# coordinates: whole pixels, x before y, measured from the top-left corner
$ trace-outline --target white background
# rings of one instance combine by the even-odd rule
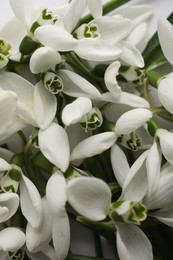
[[[75,253],[80,253],[86,255],[95,255],[94,250],[94,242],[92,234],[86,229],[82,227],[77,226],[73,222],[72,229],[72,234],[73,232],[74,236],[72,239],[72,251]],[[167,17],[173,10],[173,0],[133,0],[129,3],[130,5],[135,4],[149,4],[154,7],[153,8],[153,16],[150,21],[149,26],[149,35],[151,36],[156,30],[158,17],[161,16]],[[12,11],[10,7],[9,0],[0,0],[0,29],[13,15]],[[33,6],[37,7],[41,6],[50,8],[58,5],[67,3],[67,0],[33,0]],[[110,259],[112,255],[111,250],[106,244],[104,240],[105,253],[105,257],[110,257]],[[103,3],[108,2],[105,0],[103,0]]]

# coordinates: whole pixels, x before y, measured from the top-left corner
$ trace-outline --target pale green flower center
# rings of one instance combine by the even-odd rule
[[[64,87],[64,85],[62,79],[54,73],[53,72],[50,72],[46,73],[46,74],[44,78],[44,84],[45,86],[51,93],[56,94],[62,91]]]
[[[3,177],[2,176],[0,183],[2,193],[3,192],[17,192],[20,180],[21,180],[22,172],[21,173],[21,168],[16,165],[12,165],[12,169],[11,169],[5,173]]]
[[[32,25],[30,29],[31,34],[34,34],[34,31],[40,26],[47,24],[54,24],[59,20],[59,16],[55,15],[54,15],[52,11],[48,11],[47,9],[43,9],[39,17]]]
[[[118,139],[119,142],[124,146],[129,149],[134,151],[138,150],[139,146],[140,148],[142,144],[142,140],[141,139],[136,133],[132,132],[131,134],[125,135],[121,135]]]
[[[94,24],[83,24],[73,33],[73,37],[77,39],[88,38],[99,38],[100,36],[99,30],[97,25],[93,23]]]
[[[114,221],[128,223],[139,224],[147,218],[147,210],[145,206],[141,201],[137,202],[131,201],[117,201],[113,203],[112,202],[109,214],[110,218]]]
[[[84,126],[86,133],[89,130],[93,130],[101,126],[103,122],[103,118],[101,113],[99,109],[95,107],[93,107],[84,117],[80,122],[82,126],[83,128]]]
[[[9,42],[4,40],[5,39],[0,38],[0,53],[4,55],[5,56],[9,56],[11,54],[12,50],[12,46]]]

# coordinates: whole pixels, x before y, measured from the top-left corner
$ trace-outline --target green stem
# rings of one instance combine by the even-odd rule
[[[95,246],[96,256],[98,257],[102,257],[103,256],[102,247],[100,236],[101,235],[99,235],[95,233],[94,234],[94,238]]]
[[[101,88],[103,90],[105,90],[105,87],[103,83],[103,80],[94,75],[93,76],[92,70],[82,59],[75,54],[76,53],[71,52],[71,53],[66,54],[66,62],[73,67],[76,71],[78,73],[82,76],[83,76],[90,82],[95,86],[97,86]]]
[[[112,0],[108,2],[103,5],[103,15],[105,15],[109,13],[122,5],[131,1],[132,0]],[[80,24],[81,26],[81,24],[90,22],[93,18],[91,14],[89,14],[87,15],[81,19]]]

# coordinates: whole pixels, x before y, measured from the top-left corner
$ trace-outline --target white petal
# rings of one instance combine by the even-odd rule
[[[117,102],[118,103],[122,104],[126,104],[132,107],[139,107],[150,108],[150,103],[149,105],[148,101],[143,98],[130,93],[122,92],[120,97]]]
[[[162,50],[167,60],[172,64],[173,64],[173,55],[172,51],[173,39],[173,27],[170,22],[165,19],[164,17],[160,17],[158,23],[158,35]]]
[[[37,227],[41,224],[42,220],[42,204],[40,195],[36,187],[27,177],[23,175],[20,184],[20,195],[21,207],[22,213],[28,221],[33,227]]]
[[[59,53],[55,50],[49,47],[41,47],[35,51],[31,57],[30,62],[30,69],[32,73],[36,74],[42,72],[44,72],[54,67],[61,62],[61,57]]]
[[[148,151],[145,151],[134,163],[131,167],[126,178],[124,182],[122,195],[123,200],[130,200],[139,201],[143,198],[146,193],[148,186],[147,177],[146,166],[145,161],[148,154]]]
[[[3,142],[1,141],[5,142],[6,141],[5,139],[9,138],[11,136],[16,133],[20,130],[24,128],[25,126],[26,128],[27,123],[18,117],[17,116],[16,120],[12,126],[5,131],[7,132],[1,133],[0,134],[0,141]]]
[[[8,41],[12,44],[12,56],[10,56],[10,58],[14,59],[13,53],[14,55],[19,53],[19,47],[22,40],[27,33],[27,31],[24,24],[19,21],[16,17],[14,17],[4,25],[0,32],[1,38],[2,38]]]
[[[65,70],[60,70],[58,73],[61,78],[62,78],[64,86],[64,88],[63,92],[68,95],[75,97],[81,97],[83,96],[91,98],[97,98],[101,97],[101,95],[99,91],[89,82],[85,79],[79,75],[71,71]]]
[[[4,160],[5,159],[0,158],[0,171],[6,171],[11,169],[13,167],[8,163]]]
[[[39,140],[39,144],[41,152],[42,152],[47,159],[59,168],[63,172],[67,170],[69,164],[70,152],[68,137],[64,129],[59,125],[55,123],[51,123],[51,125],[46,129],[42,130],[40,129],[38,134]]]
[[[87,138],[81,142],[72,150],[70,160],[72,161],[84,159],[101,153],[108,149],[113,145],[116,140],[116,136],[114,132],[104,132]]]
[[[53,220],[52,227],[52,235],[53,243],[55,250],[55,254],[56,252],[57,259],[61,260],[66,259],[66,257],[68,253],[70,245],[70,226],[69,221],[67,213],[63,218],[56,218],[56,216]]]
[[[32,124],[35,124],[35,120],[33,103],[34,91],[34,86],[29,82],[17,74],[16,73],[8,72],[1,72],[0,75],[0,88],[4,90],[9,90],[13,91],[17,94],[18,102],[19,116],[24,120]]]
[[[148,209],[160,209],[167,210],[171,208],[172,207],[173,193],[172,184],[173,186],[173,171],[172,167],[169,167],[169,171],[164,175],[160,178],[159,185],[158,183],[157,188],[150,198],[149,198],[147,203]]]
[[[162,210],[158,210],[152,213],[149,214],[154,217],[160,221],[161,222],[169,226],[173,227],[173,208],[168,209],[167,211],[163,210],[162,212]]]
[[[129,171],[129,165],[126,157],[123,151],[122,151],[116,144],[112,146],[111,151],[111,162],[114,173],[117,180],[121,187],[123,186],[124,182]]]
[[[47,243],[48,243],[51,238],[52,226],[52,217],[49,211],[49,210],[46,199],[44,198],[42,199],[43,213],[43,218],[40,226],[35,228],[31,226],[31,225],[28,221],[27,225],[26,230],[26,243],[27,249],[31,252],[37,252],[43,249]]]
[[[158,96],[161,103],[169,112],[173,114],[173,90],[172,86],[173,82],[173,78],[171,77],[171,73],[169,78],[169,75],[165,78],[161,80],[158,84]]]
[[[152,112],[147,109],[139,108],[128,111],[128,112],[125,113],[118,119],[116,123],[115,132],[118,134],[129,134],[134,131],[138,128],[145,124],[152,116]]]
[[[118,76],[118,71],[120,67],[120,62],[116,61],[111,64],[110,64],[106,70],[104,75],[104,79],[107,89],[112,93],[118,98],[121,94],[121,88],[118,84],[117,80],[116,79],[117,74]]]
[[[69,181],[67,185],[67,193],[68,201],[75,210],[80,214],[90,219],[98,221],[104,219],[108,213],[111,201],[111,192],[109,188],[105,182],[99,179],[92,177],[79,177]]]
[[[130,42],[124,41],[122,41],[116,44],[116,46],[122,50],[122,55],[121,53],[120,57],[125,63],[129,65],[134,66],[141,68],[144,66],[144,62],[143,58],[141,54],[136,47],[129,43]]]
[[[123,17],[117,17],[107,16],[103,16],[93,20],[92,23],[96,24],[98,26],[98,30],[101,36],[101,40],[102,39],[110,43],[116,43],[123,39],[123,38],[127,36],[127,35],[130,31],[132,27],[132,23],[130,20]]]
[[[117,248],[120,259],[132,260],[133,259],[151,260],[153,259],[152,248],[150,242],[144,233],[136,226],[132,224],[126,224],[116,223],[117,231]]]
[[[68,7],[66,12],[65,13],[63,21],[65,29],[70,32],[72,32],[76,26],[78,22],[81,17],[84,10],[86,4],[86,0],[74,0],[72,1],[71,1]]]
[[[3,229],[0,233],[0,250],[7,251],[15,252],[22,248],[25,242],[25,235],[20,229],[12,227],[10,227]]]
[[[3,211],[2,209],[1,212],[4,216],[4,212],[6,211],[5,208],[8,210],[8,213],[6,216],[6,218],[1,221],[3,222],[9,219],[14,215],[18,208],[19,204],[19,198],[17,194],[13,193],[4,193],[0,194],[0,206],[4,208],[4,209],[5,211]],[[0,216],[1,219],[2,217],[2,216]]]
[[[117,95],[114,95],[114,93],[107,92],[103,94],[102,93],[100,100],[101,100],[114,103],[126,105],[133,107],[137,107],[141,108],[142,107],[149,108],[150,106],[150,104],[143,98],[130,93],[124,92],[122,91],[120,96],[117,99]],[[128,109],[129,111],[129,106]]]
[[[148,196],[150,197],[151,194],[154,193],[156,188],[157,188],[159,181],[160,177],[160,173],[161,159],[161,154],[158,147],[156,142],[154,142],[154,143],[150,149],[146,160],[146,164],[148,180]]]
[[[162,152],[167,161],[171,163],[173,166],[173,152],[172,154],[173,148],[173,133],[166,131],[168,130],[162,129],[158,129],[157,132],[157,136],[159,137],[161,149]]]
[[[62,120],[65,125],[69,126],[70,124],[74,124],[80,121],[83,117],[84,116],[90,111],[92,107],[92,103],[90,99],[85,97],[80,97],[71,103],[65,106],[62,112]]]
[[[47,183],[46,190],[46,196],[48,204],[49,207],[53,215],[57,216],[58,217],[64,217],[65,213],[66,215],[65,209],[66,199],[67,201],[66,194],[66,182],[64,177],[61,171],[57,170],[58,171],[55,171],[49,179]]]
[[[89,7],[91,13],[94,18],[102,16],[102,1],[100,0],[93,0],[95,1],[91,0],[87,0],[87,3]]]
[[[23,23],[28,26],[29,25],[31,21],[32,11],[32,1],[30,0],[24,0],[26,1],[20,0],[10,0],[10,4],[12,8],[14,13],[19,20]]]
[[[126,40],[131,44],[137,48],[140,52],[141,53],[142,53],[148,41],[147,33],[148,27],[146,22],[142,22],[133,29],[128,36]]]
[[[50,124],[53,120],[55,116],[57,107],[57,101],[55,96],[46,89],[42,83],[43,82],[39,82],[35,87],[34,92],[34,110],[37,122],[40,128],[44,129],[50,125]]]
[[[2,91],[1,89],[0,94],[0,112],[1,110],[0,117],[0,133],[5,133],[14,123],[16,119],[17,113],[17,96],[15,92],[11,91]]]
[[[44,45],[52,48],[58,51],[70,51],[74,49],[78,42],[77,40],[73,38],[71,34],[66,31],[66,30],[59,26],[57,27],[53,25],[43,25],[45,26],[41,26],[35,30],[35,37]]]
[[[80,57],[87,60],[94,61],[108,61],[117,59],[121,54],[122,53],[121,49],[115,46],[114,46],[106,41],[100,39],[92,38],[85,38],[78,40],[78,45],[74,48],[74,52]]]
[[[120,15],[120,14],[133,21],[133,27],[135,27],[137,25],[150,17],[152,13],[152,6],[150,5],[136,5],[132,6],[127,6],[119,8],[116,10],[115,11],[116,14]]]

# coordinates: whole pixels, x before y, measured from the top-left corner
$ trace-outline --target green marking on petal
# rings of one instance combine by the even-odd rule
[[[74,33],[73,31],[73,36],[75,39],[90,38],[99,38],[100,36],[99,30],[97,25],[95,24],[82,24]]]
[[[81,121],[80,123],[87,133],[88,130],[94,130],[102,125],[103,121],[103,119],[102,114],[98,108],[94,107],[89,111],[91,112],[87,113]]]
[[[134,132],[131,133],[127,135],[122,135],[118,138],[118,142],[122,144],[125,147],[133,151],[137,151],[141,146],[142,145],[142,141],[140,137]]]
[[[62,79],[54,73],[52,72],[47,72],[45,75],[43,82],[45,87],[52,93],[55,94],[57,94],[63,90],[64,86]]]
[[[141,201],[137,202],[131,201],[117,201],[113,203],[112,202],[109,214],[110,218],[115,221],[127,223],[139,224],[147,218],[147,210],[145,206]]]

